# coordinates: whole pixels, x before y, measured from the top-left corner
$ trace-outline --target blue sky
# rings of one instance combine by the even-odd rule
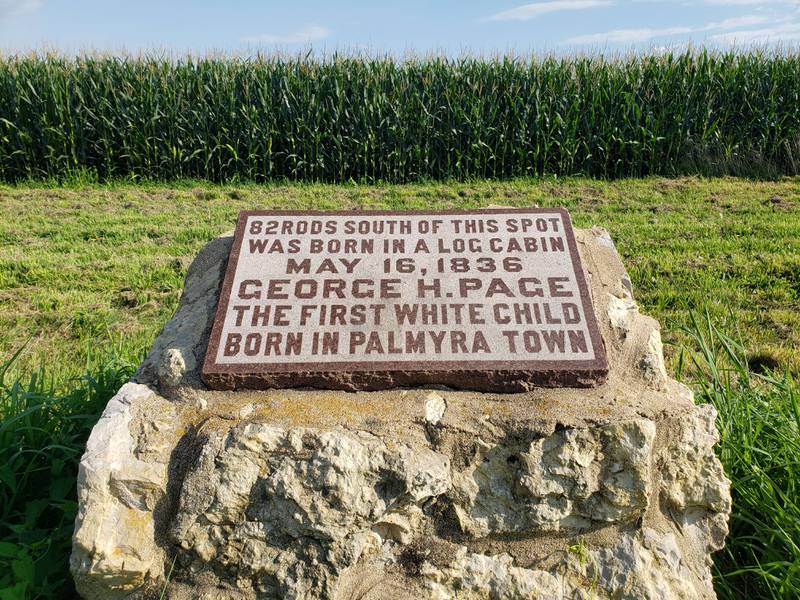
[[[312,48],[317,51],[350,50],[395,54],[441,52],[446,54],[544,51],[563,53],[579,50],[606,51],[680,47],[688,43],[718,47],[775,44],[790,46],[800,45],[800,0],[544,0],[535,2],[447,0],[405,0],[401,2],[262,1],[248,0],[229,1],[81,0],[0,0],[0,49],[11,52],[45,48],[70,53],[90,50],[135,52],[154,49],[177,53],[282,51],[297,52]]]

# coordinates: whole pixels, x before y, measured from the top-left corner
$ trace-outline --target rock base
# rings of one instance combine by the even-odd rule
[[[90,437],[79,474],[79,508],[71,565],[80,594],[87,598],[256,599],[279,598],[389,599],[448,598],[668,599],[713,598],[709,554],[723,546],[730,509],[729,484],[712,449],[717,439],[712,407],[695,405],[690,390],[666,376],[657,323],[638,312],[626,273],[605,230],[576,231],[610,364],[608,381],[592,389],[537,389],[521,394],[485,394],[440,388],[351,393],[307,390],[217,392],[206,389],[199,377],[231,237],[216,239],[204,249],[190,269],[179,310],[159,337],[135,378],[112,399]]]

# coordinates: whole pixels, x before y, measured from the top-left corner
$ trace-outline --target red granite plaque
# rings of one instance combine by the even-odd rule
[[[202,373],[203,381],[213,389],[308,387],[353,390],[375,390],[395,387],[437,384],[463,389],[504,392],[521,391],[537,386],[591,386],[603,381],[609,369],[568,212],[563,209],[489,209],[477,211],[415,212],[310,212],[246,211],[240,214]]]

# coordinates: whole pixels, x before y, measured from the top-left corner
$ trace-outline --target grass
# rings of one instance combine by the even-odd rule
[[[721,438],[717,451],[732,482],[733,510],[730,535],[724,550],[715,556],[715,587],[722,600],[780,600],[800,597],[800,460],[800,389],[791,377],[752,374],[743,347],[707,321],[689,325],[685,332],[692,345],[681,349],[681,365],[693,364],[700,377],[695,383],[698,403],[711,403],[718,409]],[[4,485],[0,490],[0,597],[4,600],[50,599],[57,600],[77,599],[68,570],[72,528],[76,510],[75,477],[84,442],[102,407],[131,373],[131,365],[116,367],[113,363],[102,370],[69,383],[70,392],[58,394],[40,371],[25,382],[6,380],[8,363],[3,367],[0,382],[0,471]],[[581,556],[586,552],[581,541],[569,550]]]
[[[686,331],[691,341],[690,359],[700,376],[695,383],[698,401],[713,404],[719,412],[718,425],[721,437],[717,451],[732,482],[733,510],[730,533],[725,549],[715,556],[715,585],[720,598],[788,599],[800,597],[800,405],[800,387],[791,376],[761,375],[751,373],[748,358],[741,342],[723,332],[707,318],[704,322],[694,322]]]
[[[77,507],[76,490],[77,466],[89,433],[108,400],[133,372],[130,365],[119,365],[112,361],[104,367],[78,379],[54,382],[42,369],[23,380],[8,378],[8,367],[14,363],[12,359],[0,366],[0,510],[0,599],[5,600],[21,600],[37,598],[58,599],[76,597],[68,571],[68,562]],[[57,393],[56,387],[68,389]]]
[[[245,208],[420,208],[475,207],[491,204],[567,206],[578,226],[603,225],[611,231],[628,267],[639,303],[666,326],[665,339],[676,344],[687,339],[680,331],[690,311],[708,306],[715,323],[726,329],[740,329],[755,368],[774,367],[800,374],[800,191],[800,179],[760,182],[737,179],[652,179],[603,182],[588,180],[522,180],[504,183],[422,184],[403,186],[343,186],[309,185],[242,186],[186,185],[175,188],[130,185],[58,187],[32,185],[0,187],[0,356],[12,354],[26,339],[31,341],[16,367],[28,373],[45,364],[53,377],[72,378],[101,366],[110,348],[120,356],[135,357],[147,348],[176,307],[186,270],[196,252],[211,238],[233,227],[238,210]]]
[[[32,55],[0,57],[0,181],[17,182],[33,178],[68,178],[83,171],[105,181],[121,178],[171,181],[189,177],[215,181],[396,182],[481,178],[504,179],[552,174],[609,177],[688,174],[799,174],[800,163],[800,55],[796,51],[688,52],[656,55],[545,57],[395,59],[333,56],[322,60],[307,57],[191,58]]]
[[[652,178],[606,182],[581,179],[371,186],[183,184],[169,188],[157,185],[0,186],[0,364],[28,341],[17,357],[0,371],[0,600],[75,598],[67,566],[75,504],[75,475],[85,439],[103,406],[128,375],[177,304],[183,277],[192,256],[213,236],[232,228],[237,211],[243,208],[420,208],[473,207],[491,204],[567,206],[579,227],[597,223],[610,229],[628,267],[640,305],[664,324],[671,368],[680,376],[692,380],[700,401],[717,406],[722,441],[717,450],[733,483],[734,510],[728,546],[715,557],[715,584],[721,599],[779,599],[800,597],[800,460],[800,391],[794,377],[800,370],[800,180],[788,178],[767,183],[740,179]],[[708,310],[709,319],[696,323],[690,316]]]

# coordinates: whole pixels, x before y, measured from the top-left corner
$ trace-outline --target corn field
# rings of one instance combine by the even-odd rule
[[[320,59],[296,57],[211,58],[0,56],[0,181],[69,178],[85,172],[98,179],[250,181],[392,182],[557,175],[612,177],[692,173],[797,174],[800,166],[800,54],[789,52],[720,53],[691,51],[660,56],[533,58],[433,58],[410,60],[336,56]]]

